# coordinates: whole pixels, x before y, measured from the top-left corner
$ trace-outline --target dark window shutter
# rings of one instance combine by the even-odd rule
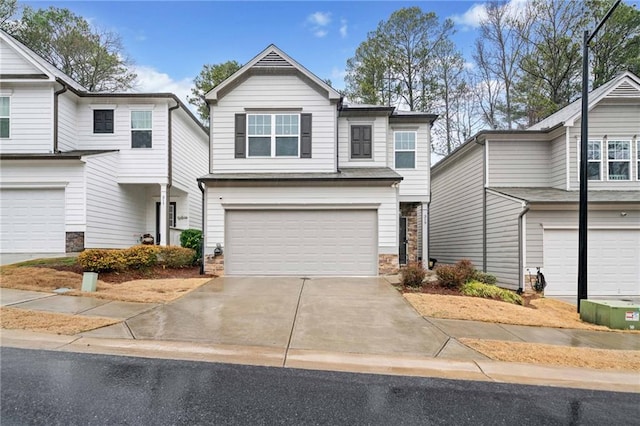
[[[351,126],[351,158],[357,159],[360,158],[371,158],[372,146],[372,131],[371,126]]]
[[[246,114],[235,114],[235,158],[246,158]]]
[[[372,158],[372,131],[371,126],[363,126],[362,135],[363,137],[362,142],[363,152],[363,157],[368,158]]]
[[[94,110],[94,133],[114,133],[114,114],[113,110]]]
[[[312,114],[301,114],[301,139],[300,158],[312,158]]]

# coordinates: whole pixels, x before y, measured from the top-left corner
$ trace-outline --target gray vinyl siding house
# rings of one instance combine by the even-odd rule
[[[432,195],[430,206],[430,255],[440,263],[451,264],[461,259],[470,259],[478,268],[495,275],[500,285],[510,289],[525,288],[528,273],[540,267],[547,279],[546,295],[574,295],[577,287],[577,245],[579,178],[580,99],[573,103],[529,129],[506,131],[481,131],[431,169]],[[590,93],[589,131],[590,165],[592,172],[589,182],[589,295],[640,295],[640,79],[628,71]]]

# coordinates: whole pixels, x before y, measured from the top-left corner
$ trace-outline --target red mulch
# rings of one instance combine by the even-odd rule
[[[131,270],[120,272],[103,272],[99,274],[99,280],[110,283],[120,283],[128,281],[144,279],[197,278],[213,278],[213,275],[200,275],[200,266],[195,266],[186,268],[172,269],[164,268],[161,266],[155,266],[147,269],[135,270]],[[83,270],[81,266],[77,265],[43,265],[43,267],[63,271],[67,271],[82,274]]]

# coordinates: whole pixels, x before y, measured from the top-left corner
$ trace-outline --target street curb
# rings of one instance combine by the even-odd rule
[[[458,380],[471,380],[533,385],[577,388],[610,391],[640,393],[640,373],[627,371],[623,372],[565,367],[536,365],[495,361],[466,361],[397,354],[363,354],[305,350],[252,346],[241,346],[214,344],[201,344],[194,342],[98,338],[78,336],[65,336],[19,330],[3,329],[0,336],[0,346],[18,348],[139,357],[265,366],[302,369],[426,377],[433,377]]]

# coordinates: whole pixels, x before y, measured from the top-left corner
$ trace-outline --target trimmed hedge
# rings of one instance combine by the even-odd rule
[[[88,249],[79,254],[77,260],[79,265],[81,265],[85,271],[100,272],[123,271],[129,269],[145,269],[157,265],[162,265],[168,268],[184,268],[192,265],[194,260],[195,254],[195,250],[180,247],[147,245],[137,245],[126,249]]]

